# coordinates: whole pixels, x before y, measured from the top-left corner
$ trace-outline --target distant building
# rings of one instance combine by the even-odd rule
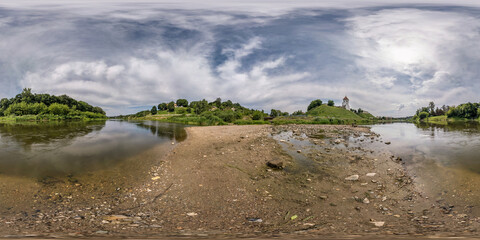
[[[348,97],[346,95],[343,99],[342,106],[344,108],[347,110],[350,110],[349,101]]]

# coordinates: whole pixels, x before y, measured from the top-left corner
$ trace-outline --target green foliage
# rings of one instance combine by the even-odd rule
[[[460,104],[460,105],[456,107],[452,107],[448,110],[447,115],[449,117],[454,117],[471,119],[475,119],[479,117],[479,113],[480,105],[479,103],[472,103],[468,102],[470,103]]]
[[[4,114],[8,116],[12,114],[16,116],[29,115],[33,115],[42,114],[47,112],[47,107],[45,104],[41,103],[31,103],[22,102],[18,103],[15,103],[10,105],[4,112]]]
[[[153,106],[150,112],[151,112],[152,115],[156,115],[158,111],[156,106]]]
[[[167,110],[170,112],[174,112],[175,110],[175,102],[172,101],[168,103],[167,106]]]
[[[429,113],[424,111],[425,112],[420,112],[418,115],[418,117],[421,121],[422,120],[428,117],[429,115]]]
[[[260,111],[256,110],[258,111],[254,111],[252,115],[252,120],[260,120],[262,119],[263,121],[264,114]]]
[[[64,116],[68,115],[72,111],[97,113],[105,117],[105,113],[101,107],[94,107],[85,102],[76,100],[66,95],[57,96],[46,94],[33,94],[30,88],[25,88],[21,93],[10,99],[5,98],[0,101],[0,115],[10,115],[12,114],[16,116],[51,114]]]
[[[330,106],[334,106],[334,101],[332,100],[328,100],[328,101],[327,105]]]
[[[276,118],[274,117],[285,116],[285,115],[288,116],[288,113],[280,111],[281,110],[271,109],[271,111],[270,116]]]
[[[310,110],[322,105],[322,100],[318,99],[317,99],[313,101],[309,104],[309,105],[307,109],[307,111],[311,111]]]
[[[188,107],[188,101],[185,99],[179,99],[176,101],[177,107]]]
[[[167,104],[168,103],[162,103],[158,104],[158,110],[160,111],[164,111],[168,109]]]
[[[66,105],[57,103],[53,103],[48,107],[48,111],[50,114],[57,115],[66,115],[70,112],[70,108]]]
[[[306,115],[305,114],[302,110],[298,110],[294,112],[291,114],[294,116]]]

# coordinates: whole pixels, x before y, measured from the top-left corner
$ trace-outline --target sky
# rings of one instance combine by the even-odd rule
[[[437,106],[480,101],[480,1],[426,1],[401,0],[273,1],[264,0],[230,1],[213,0],[197,1],[141,1],[45,0],[1,0],[0,5],[0,98],[12,98],[24,88],[31,88],[34,93],[64,94],[102,108],[110,115],[127,114],[148,109],[160,103],[185,98],[190,101],[204,99],[212,101],[219,97],[223,100],[229,99],[249,108],[260,109],[270,112],[271,108],[291,112],[305,109],[313,99],[332,100],[339,106],[344,96],[348,96],[351,108],[362,108],[377,116],[412,116],[415,110],[433,100]]]

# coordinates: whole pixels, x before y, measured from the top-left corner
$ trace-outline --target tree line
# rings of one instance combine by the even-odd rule
[[[75,116],[76,115],[88,115],[88,117],[92,117],[105,116],[105,113],[103,109],[99,107],[95,107],[83,101],[78,101],[66,95],[57,96],[46,94],[33,94],[30,88],[25,88],[21,93],[10,99],[4,98],[0,100],[0,116],[6,116],[13,115],[17,116],[30,115],[37,115],[48,114],[64,116],[69,115]]]
[[[480,117],[480,103],[469,103],[471,102],[461,104],[457,106],[450,106],[444,105],[441,107],[436,107],[433,101],[428,104],[428,106],[417,109],[415,114],[414,119],[422,120],[428,117],[437,116],[443,116],[445,115],[450,118],[458,118],[475,119]]]

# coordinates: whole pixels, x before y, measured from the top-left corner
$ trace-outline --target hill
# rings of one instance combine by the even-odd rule
[[[363,118],[369,119],[373,119],[376,117],[371,114],[372,113],[366,112],[360,112],[362,113],[358,113],[357,115]]]
[[[328,118],[332,118],[344,120],[361,120],[365,119],[361,117],[353,112],[340,107],[321,105],[307,112],[308,117],[309,116],[314,116]]]

